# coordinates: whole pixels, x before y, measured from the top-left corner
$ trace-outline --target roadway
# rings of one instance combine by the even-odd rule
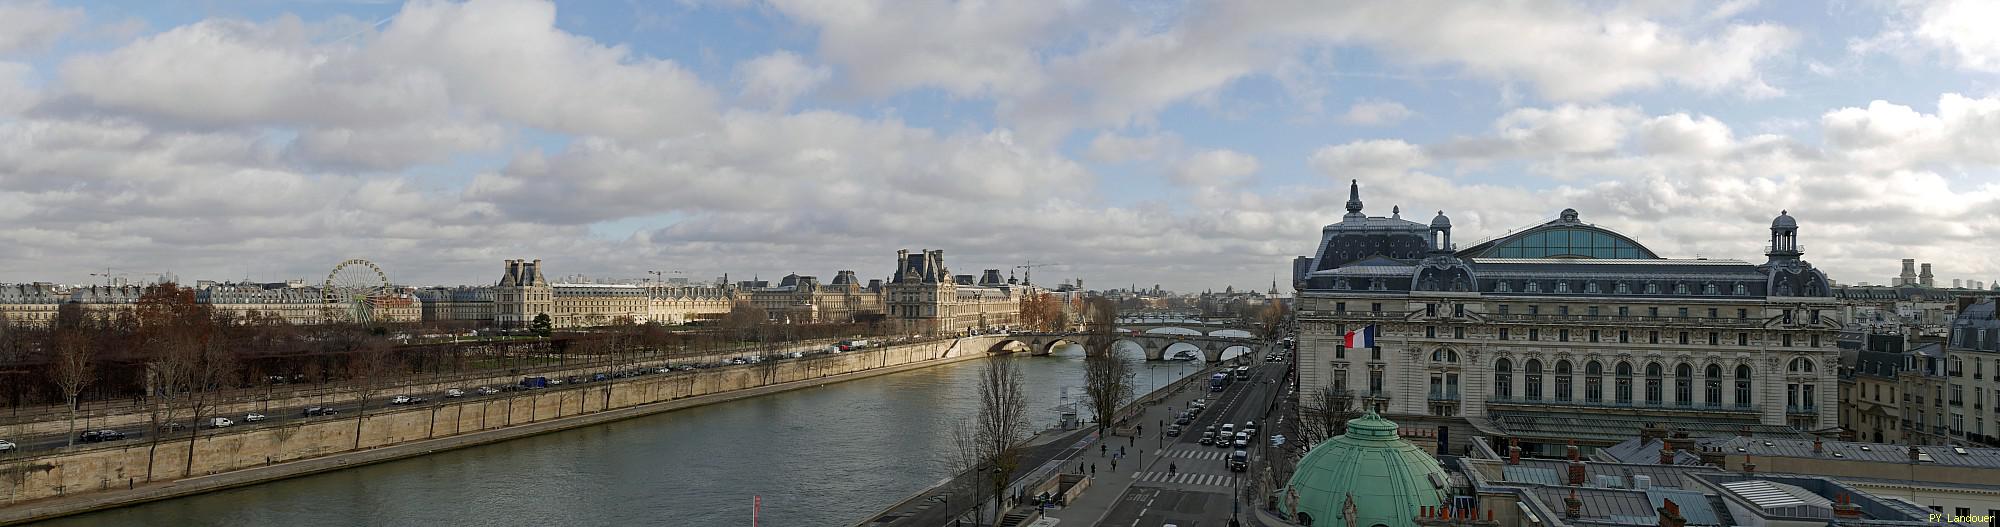
[[[1206,408],[1184,427],[1182,435],[1167,443],[1163,455],[1133,477],[1131,484],[1096,525],[1122,527],[1172,524],[1183,527],[1227,525],[1235,509],[1235,497],[1246,484],[1249,472],[1230,472],[1227,458],[1236,448],[1198,444],[1202,433],[1208,427],[1230,423],[1241,429],[1246,422],[1255,421],[1259,428],[1257,434],[1248,440],[1249,464],[1254,466],[1260,463],[1269,436],[1272,403],[1288,387],[1281,381],[1287,374],[1290,362],[1267,362],[1253,355],[1249,380],[1234,382],[1222,392],[1208,395]],[[1241,510],[1248,511],[1253,504],[1243,502]]]
[[[300,421],[351,419],[364,407],[359,398],[345,398],[338,402],[266,408],[258,412],[266,418],[256,422],[248,421],[246,413],[204,414],[200,423],[195,423],[184,407],[177,408],[174,422],[182,426],[178,430],[162,432],[169,438],[188,439],[191,427],[209,434],[221,429],[210,426],[213,417],[224,417],[235,422],[228,429],[285,426]],[[491,395],[482,395],[476,390],[482,386],[471,385],[459,387],[466,393],[460,398],[447,398],[444,391],[419,391],[384,389],[374,392],[367,400],[366,408],[371,411],[409,406],[413,407],[438,404],[457,399],[505,398],[518,386],[494,384],[493,388],[507,390]],[[604,365],[590,369],[602,372],[606,379],[596,379],[590,374],[548,377],[563,382],[547,389],[577,388],[596,382],[632,376],[657,374],[657,367],[638,368],[628,365]],[[114,430],[124,434],[124,439],[91,443],[77,439],[76,446],[131,444],[144,441],[153,425],[150,421],[119,426],[91,426],[87,420],[79,419],[76,426],[76,434],[97,430]],[[2,439],[16,443],[17,449],[0,453],[0,459],[38,451],[58,449],[69,445],[67,432]],[[676,369],[670,375],[689,374],[680,367],[708,368],[734,365],[726,362],[708,362],[725,355],[743,355],[743,351],[731,351],[674,361]],[[784,352],[798,351],[808,357],[824,354],[814,349],[824,349],[824,345],[788,348]],[[390,402],[398,395],[421,397],[426,400],[415,404],[395,405]],[[333,415],[306,416],[304,411],[310,407],[330,408],[337,412]],[[522,377],[539,376],[525,373]],[[774,360],[794,360],[786,357]]]

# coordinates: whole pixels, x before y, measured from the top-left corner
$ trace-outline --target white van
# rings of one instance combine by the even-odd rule
[[[211,426],[214,428],[222,428],[232,426],[235,424],[233,420],[226,418],[219,417],[211,419]]]

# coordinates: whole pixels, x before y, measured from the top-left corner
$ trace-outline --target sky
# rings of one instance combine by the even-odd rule
[[[344,2],[0,0],[0,282],[101,283],[97,274],[218,280],[321,280],[338,261],[367,258],[402,284],[493,284],[507,258],[542,259],[551,278],[576,274],[606,279],[676,276],[889,275],[897,249],[941,249],[955,274],[1039,262],[1037,283],[1082,278],[1087,288],[1266,289],[1343,214],[1349,182],[1358,179],[1370,215],[1450,216],[1460,246],[1552,219],[1565,207],[1669,256],[1761,260],[1770,220],[1784,209],[1797,218],[1807,259],[1841,283],[1889,281],[1905,257],[1933,263],[1940,279],[2000,280],[2000,98],[2000,3],[1977,1],[1700,2],[1218,1],[1179,2],[842,0]]]

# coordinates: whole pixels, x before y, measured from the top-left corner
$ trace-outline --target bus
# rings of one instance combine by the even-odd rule
[[[1250,374],[1250,370],[1248,366],[1239,366],[1234,370],[1235,380],[1244,380],[1248,378]]]
[[[1230,375],[1226,373],[1215,373],[1210,377],[1209,386],[1211,392],[1218,392],[1223,391],[1230,382]]]

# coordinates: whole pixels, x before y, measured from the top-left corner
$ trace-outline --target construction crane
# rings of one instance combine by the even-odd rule
[[[1013,266],[1014,268],[1024,270],[1023,277],[1023,285],[1032,285],[1032,269],[1040,267],[1045,267],[1063,265],[1059,263],[1048,263],[1036,264],[1029,260],[1022,265]]]

